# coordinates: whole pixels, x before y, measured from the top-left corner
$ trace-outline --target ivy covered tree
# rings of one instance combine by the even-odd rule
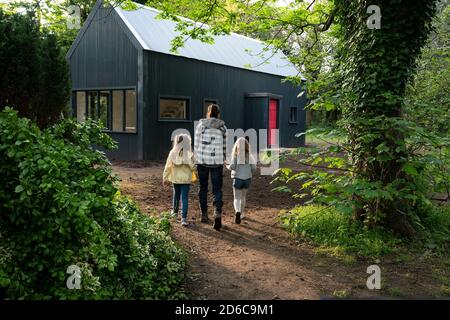
[[[342,26],[345,51],[343,60],[345,72],[344,79],[345,100],[343,125],[348,134],[348,149],[351,159],[351,167],[355,174],[354,181],[375,185],[378,189],[387,191],[386,194],[377,194],[372,197],[359,197],[354,193],[355,216],[370,225],[384,224],[404,235],[411,235],[415,232],[410,222],[417,208],[415,204],[416,198],[409,197],[416,187],[409,164],[412,150],[407,142],[410,127],[403,121],[404,101],[406,88],[414,73],[416,62],[427,39],[436,7],[437,0],[412,0],[406,1],[390,0],[378,1],[378,5],[382,12],[382,23],[380,29],[371,29],[366,25],[367,17],[366,9],[371,5],[371,1],[349,1],[335,0],[337,20]]]

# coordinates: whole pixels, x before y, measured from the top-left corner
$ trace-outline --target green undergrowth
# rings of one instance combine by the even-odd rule
[[[437,209],[429,213],[421,230],[418,231],[416,239],[412,241],[401,238],[381,227],[369,229],[361,223],[354,221],[350,215],[342,213],[332,207],[313,205],[299,206],[288,212],[282,213],[280,217],[282,224],[289,232],[295,236],[308,241],[318,246],[317,251],[338,256],[349,262],[354,262],[354,257],[374,259],[391,254],[401,257],[407,257],[410,250],[432,250],[437,253],[444,253],[448,248],[450,237],[449,227],[450,223],[450,211],[446,208]]]

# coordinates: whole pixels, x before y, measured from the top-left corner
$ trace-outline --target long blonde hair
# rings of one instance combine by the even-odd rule
[[[251,148],[250,143],[243,137],[239,137],[241,138],[238,138],[234,145],[232,150],[231,157],[232,161],[233,161],[237,160],[238,164],[245,164],[252,163],[253,159],[252,155],[251,154]]]
[[[173,144],[171,151],[169,155],[173,163],[177,165],[185,164],[189,164],[191,161],[192,154],[191,137],[187,134],[179,134],[174,137]]]

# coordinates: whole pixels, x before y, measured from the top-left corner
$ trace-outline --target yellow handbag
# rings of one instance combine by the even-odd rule
[[[197,173],[196,171],[192,171],[192,183],[196,182],[198,179]]]

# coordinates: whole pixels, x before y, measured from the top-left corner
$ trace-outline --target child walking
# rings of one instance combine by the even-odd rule
[[[173,214],[177,217],[179,209],[180,199],[181,197],[182,209],[182,215],[181,224],[184,226],[188,226],[187,218],[188,208],[188,198],[190,185],[197,180],[195,161],[191,145],[191,139],[189,135],[181,134],[176,136],[173,143],[173,147],[168,156],[163,174],[163,184],[170,182],[173,184]]]
[[[244,138],[242,137],[237,139],[232,150],[231,161],[226,167],[231,171],[231,177],[233,181],[234,207],[235,211],[235,221],[238,225],[244,217],[244,213],[247,193],[250,186],[253,173],[255,173],[257,169],[256,162],[250,151],[251,150],[249,142]]]

